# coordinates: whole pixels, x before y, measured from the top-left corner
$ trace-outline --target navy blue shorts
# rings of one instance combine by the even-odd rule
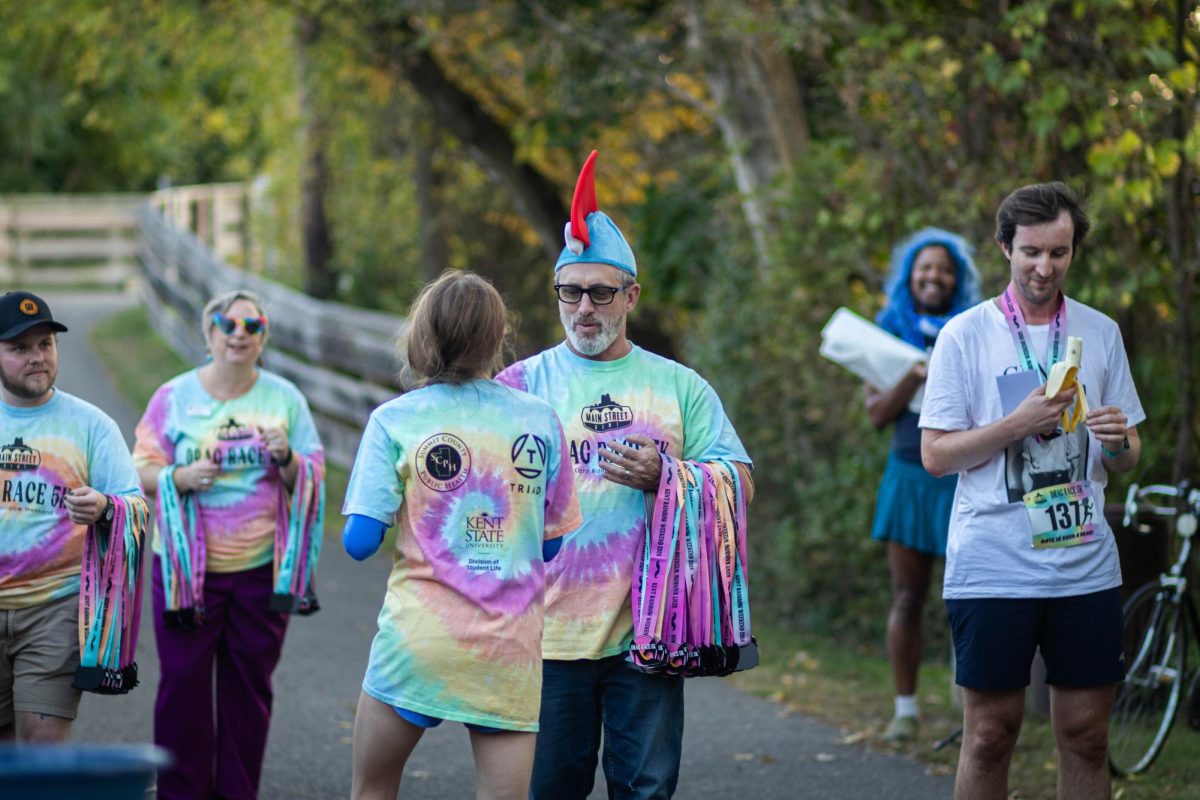
[[[957,685],[981,691],[1006,691],[1029,686],[1032,658],[1040,646],[1046,666],[1046,682],[1052,686],[1081,688],[1101,686],[1123,681],[1125,671],[1123,644],[1123,620],[1119,588],[1084,595],[1055,598],[1025,599],[992,598],[945,600],[955,648]]]

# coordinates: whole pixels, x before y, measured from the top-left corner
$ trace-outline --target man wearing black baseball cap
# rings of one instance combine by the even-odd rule
[[[14,338],[32,327],[42,324],[46,325],[55,332],[68,332],[68,327],[59,322],[55,321],[46,302],[33,293],[24,291],[10,291],[0,297],[0,340],[8,340]]]
[[[85,536],[88,525],[111,523],[118,502],[124,509],[144,503],[130,455],[115,421],[93,405],[53,387],[57,377],[57,333],[69,330],[54,318],[46,301],[31,292],[13,291],[0,296],[0,739],[48,742],[66,741],[81,693],[73,685],[80,660],[78,613]]]
[[[47,400],[57,373],[57,351],[54,333],[68,331],[66,326],[54,320],[48,305],[38,296],[26,291],[13,291],[0,296],[0,341],[6,343],[5,352],[20,350],[27,355],[19,365],[13,360],[13,370],[10,376],[8,358],[4,362],[4,369],[0,369],[0,379],[4,392],[28,400]],[[45,339],[46,348],[34,348],[33,341]]]

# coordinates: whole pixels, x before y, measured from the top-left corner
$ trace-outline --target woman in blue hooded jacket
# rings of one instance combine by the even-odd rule
[[[902,741],[915,737],[919,715],[916,696],[918,669],[922,651],[921,623],[935,559],[944,556],[956,476],[934,478],[921,466],[919,417],[908,406],[926,379],[926,363],[918,363],[894,386],[884,391],[867,383],[865,390],[867,414],[877,430],[893,424],[893,437],[887,464],[878,492],[871,538],[887,542],[892,594],[887,627],[887,644],[896,692],[895,713],[884,734],[885,740]],[[943,325],[952,317],[980,301],[979,277],[972,259],[972,248],[959,236],[937,228],[925,228],[899,243],[893,251],[887,285],[888,302],[876,321],[887,331],[928,353]]]

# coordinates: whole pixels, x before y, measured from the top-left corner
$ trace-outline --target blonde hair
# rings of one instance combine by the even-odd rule
[[[490,377],[502,367],[503,349],[508,331],[508,312],[502,296],[488,280],[470,271],[448,270],[421,290],[411,308],[401,350],[411,371],[420,376],[422,384],[461,384],[485,373]]]

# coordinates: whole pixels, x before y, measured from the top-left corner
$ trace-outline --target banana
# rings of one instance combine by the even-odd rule
[[[1081,363],[1083,342],[1081,337],[1068,337],[1066,357],[1053,365],[1046,382],[1045,393],[1048,398],[1056,396],[1060,391],[1074,388],[1076,396],[1073,406],[1062,412],[1062,427],[1065,432],[1073,432],[1088,413],[1088,405],[1083,386],[1077,379]]]

